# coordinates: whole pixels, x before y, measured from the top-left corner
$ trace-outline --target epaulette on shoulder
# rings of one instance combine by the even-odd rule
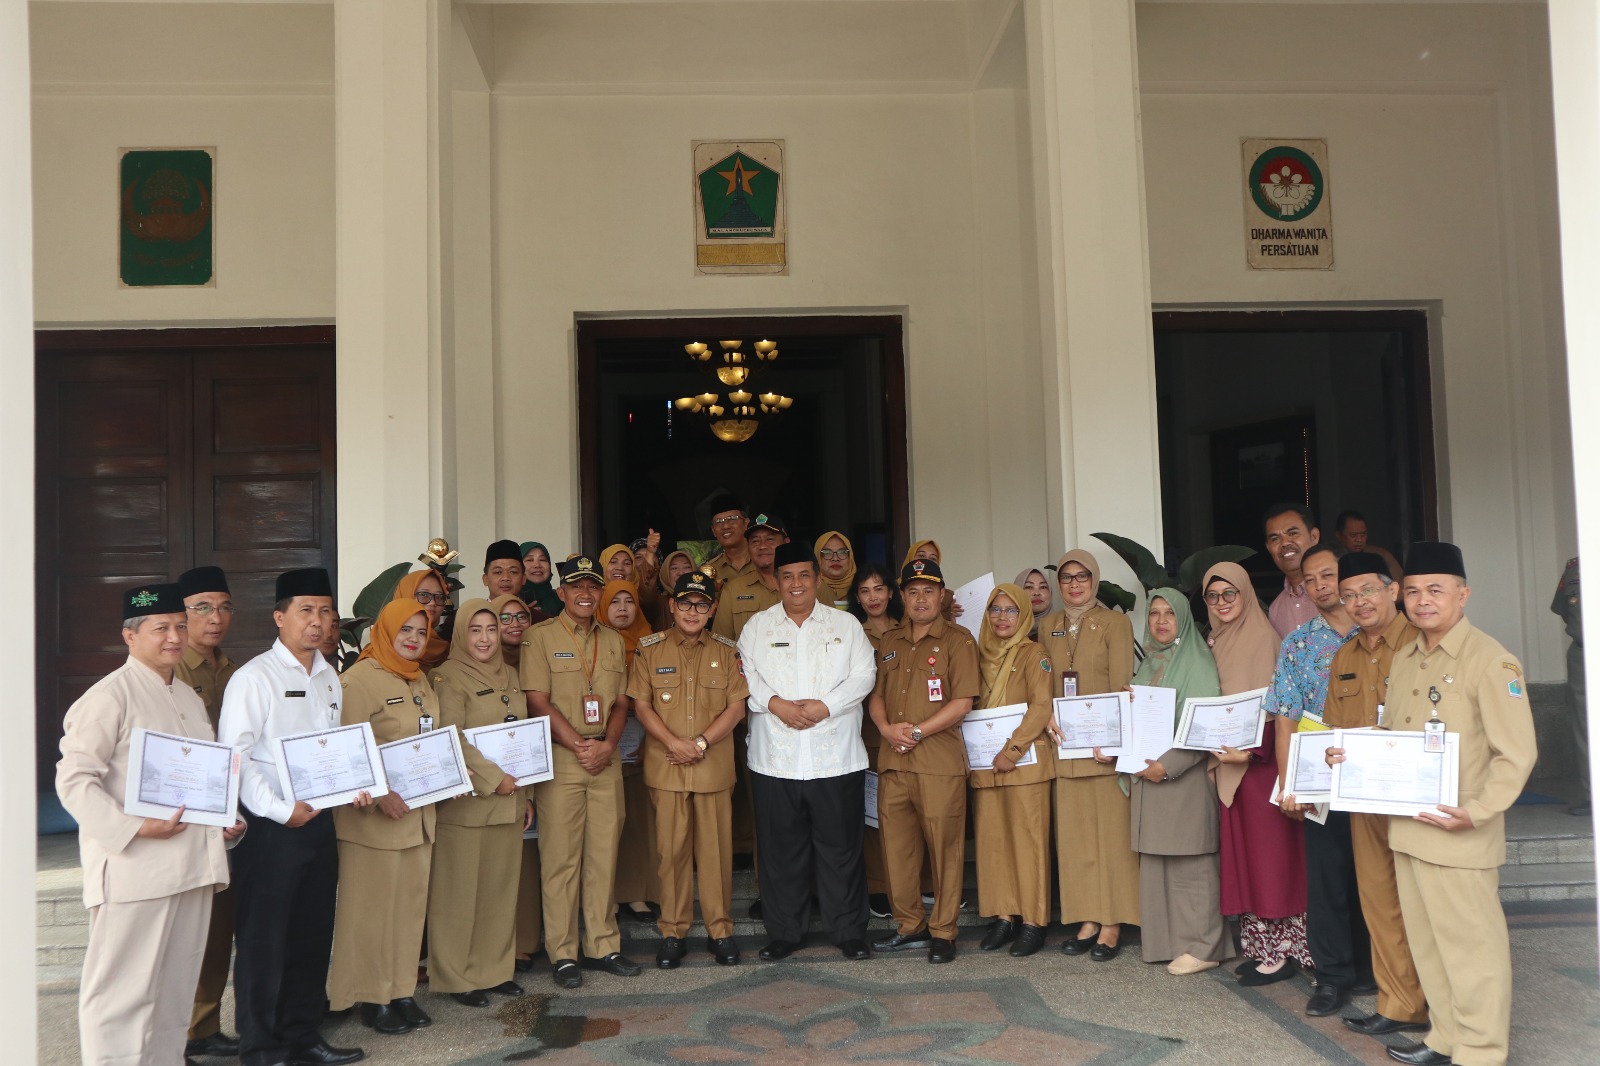
[[[736,641],[720,634],[712,634],[713,638],[717,641],[731,648],[737,649],[738,646]]]
[[[664,631],[659,633],[655,633],[640,639],[638,646],[642,648],[652,646],[664,640],[667,634]]]

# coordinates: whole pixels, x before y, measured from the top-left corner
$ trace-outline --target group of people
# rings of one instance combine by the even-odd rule
[[[1336,1014],[1351,992],[1376,986],[1378,1012],[1345,1023],[1369,1035],[1426,1030],[1425,1042],[1388,1051],[1402,1063],[1504,1062],[1511,983],[1508,938],[1495,887],[1504,852],[1503,817],[1533,767],[1534,741],[1519,662],[1463,616],[1470,592],[1460,551],[1445,543],[1415,544],[1400,575],[1385,556],[1325,543],[1307,511],[1288,504],[1264,515],[1264,543],[1285,584],[1266,610],[1237,563],[1210,567],[1198,592],[1209,623],[1203,636],[1185,592],[1150,590],[1139,645],[1129,615],[1099,603],[1100,566],[1081,548],[995,587],[976,620],[953,606],[935,541],[914,544],[897,570],[857,560],[844,532],[792,540],[786,523],[723,494],[712,501],[711,530],[722,552],[701,569],[684,550],[658,558],[659,537],[554,561],[542,543],[499,541],[486,551],[482,595],[451,609],[450,578],[431,566],[405,576],[379,614],[359,659],[340,675],[332,664],[339,622],[327,572],[298,569],[277,579],[274,646],[237,669],[222,650],[234,609],[224,573],[210,566],[126,594],[123,633],[130,659],[70,708],[56,785],[80,825],[91,932],[79,1010],[85,1062],[238,1054],[247,1065],[356,1062],[362,1050],[329,1046],[317,1029],[327,1013],[354,1010],[374,1032],[399,1035],[432,1023],[414,997],[420,977],[468,1008],[524,993],[515,976],[542,946],[558,987],[578,988],[586,970],[633,977],[642,968],[623,954],[617,912],[659,905],[657,967],[681,965],[697,898],[715,963],[740,962],[730,903],[735,851],[754,849],[769,962],[807,945],[815,893],[824,933],[847,959],[917,949],[935,964],[954,960],[969,830],[977,857],[977,911],[990,919],[978,948],[1027,958],[1043,948],[1054,905],[1068,930],[1061,952],[1109,962],[1136,924],[1143,958],[1178,976],[1204,972],[1242,952],[1238,981],[1261,986],[1311,969],[1317,982],[1306,1013]],[[366,722],[378,741],[537,716],[549,719],[553,778],[526,787],[466,744],[472,793],[414,810],[393,793],[320,812],[283,794],[273,738]],[[1460,806],[1410,819],[1331,812],[1322,823],[1290,794],[1269,803],[1295,731],[1350,726],[1418,730],[1430,719],[1461,735]],[[1118,774],[1109,755],[1058,759],[1053,698],[1160,685],[1182,701],[1266,688],[1269,723],[1259,748],[1166,752],[1135,775]],[[122,813],[129,733],[138,726],[231,744],[241,756],[240,823],[220,830]],[[989,764],[971,768],[959,726],[976,710],[1025,709]],[[238,1040],[221,1033],[218,1009],[234,944]],[[643,736],[629,768],[621,757],[630,720]],[[893,931],[867,943],[869,916],[893,917]],[[870,772],[877,827],[866,827]]]

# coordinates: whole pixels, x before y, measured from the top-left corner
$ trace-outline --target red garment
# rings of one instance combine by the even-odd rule
[[[1268,802],[1276,779],[1274,731],[1279,719],[1269,714],[1262,745],[1251,750],[1255,756],[1239,786],[1231,806],[1221,806],[1221,910],[1224,915],[1252,913],[1265,919],[1285,918],[1304,913],[1308,909],[1302,823],[1288,818]]]

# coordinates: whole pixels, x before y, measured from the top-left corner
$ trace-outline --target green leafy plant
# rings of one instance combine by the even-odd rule
[[[1147,593],[1158,587],[1175,587],[1189,596],[1197,591],[1206,571],[1219,562],[1241,562],[1256,554],[1255,549],[1237,545],[1219,545],[1199,550],[1180,562],[1176,575],[1170,574],[1150,550],[1128,538],[1108,533],[1098,532],[1091,535],[1103,542],[1131,568]],[[1127,609],[1132,607],[1132,593],[1116,589],[1130,600]],[[1102,592],[1102,602],[1107,602]],[[1102,582],[1102,589],[1109,583]]]

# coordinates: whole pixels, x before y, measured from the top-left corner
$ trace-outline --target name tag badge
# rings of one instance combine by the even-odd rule
[[[385,699],[386,705],[397,705],[402,704],[406,701],[404,697],[394,697]]]
[[[928,696],[929,702],[943,702],[942,678],[936,677],[927,678]]]
[[[284,695],[289,698],[303,698],[306,696],[306,692],[302,690],[286,690]],[[196,691],[199,692],[199,688],[197,687]]]
[[[479,697],[492,694],[494,690],[491,688],[487,688],[482,690],[479,690],[474,694]]]
[[[1424,751],[1430,753],[1438,753],[1442,754],[1445,750],[1445,723],[1437,719],[1433,719],[1424,723],[1423,727],[1424,737]]]
[[[1062,696],[1068,698],[1078,696],[1079,674],[1076,670],[1068,670],[1062,672]]]
[[[589,725],[598,725],[601,720],[601,703],[598,695],[585,695],[583,699],[584,722]]]
[[[419,733],[431,732],[434,728],[434,717],[428,714],[424,714],[419,717]]]

